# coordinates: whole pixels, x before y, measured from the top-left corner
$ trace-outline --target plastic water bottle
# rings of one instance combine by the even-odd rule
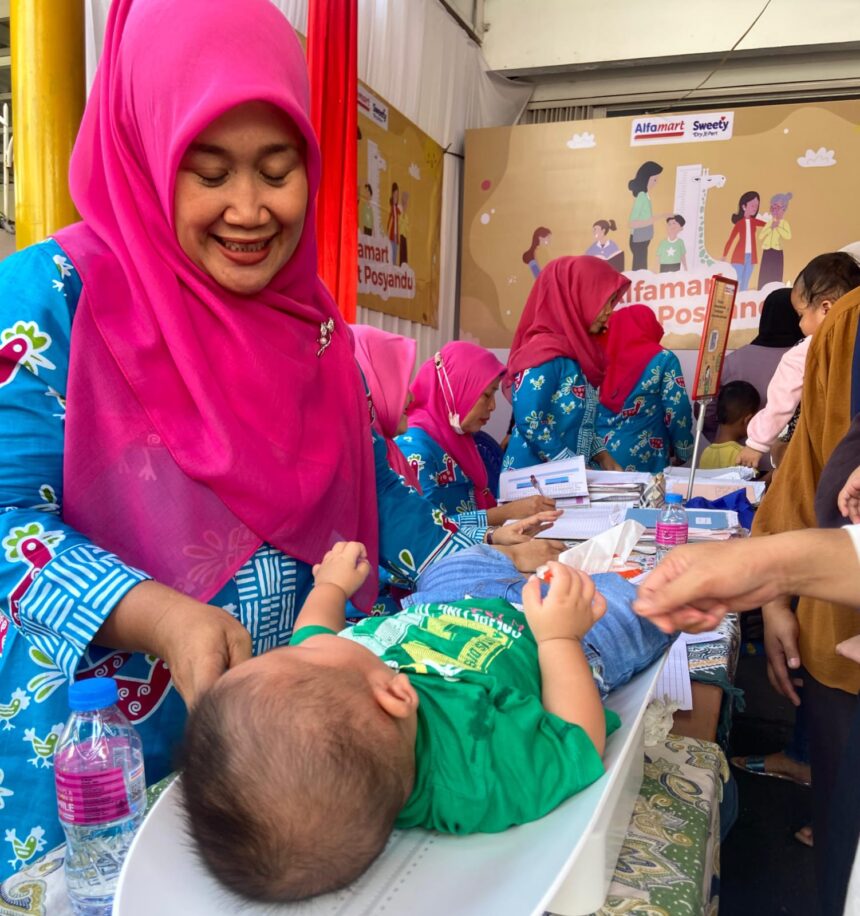
[[[674,547],[686,543],[688,538],[688,523],[686,513],[682,504],[682,495],[674,493],[665,495],[665,504],[658,518],[656,530],[657,563]]]
[[[67,839],[65,870],[67,887],[73,910],[77,916],[110,916],[120,870],[129,846],[145,814],[145,781],[142,745],[137,733],[116,705],[118,691],[116,682],[110,678],[93,678],[71,683],[67,699],[72,711],[55,754],[54,763],[59,817]]]

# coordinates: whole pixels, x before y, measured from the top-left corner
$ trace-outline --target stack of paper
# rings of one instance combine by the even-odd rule
[[[687,538],[691,541],[716,540],[726,540],[741,532],[737,513],[730,510],[686,509],[689,530]],[[625,518],[637,521],[646,526],[646,533],[642,540],[653,539],[661,509],[648,508],[631,508],[626,511]]]
[[[539,537],[551,538],[568,541],[575,540],[585,540],[596,536],[624,521],[624,515],[627,510],[626,504],[611,503],[593,505],[589,507],[564,509],[561,517],[549,528],[539,533]]]
[[[752,469],[741,467],[724,469],[697,469],[694,481],[693,496],[713,500],[718,499],[743,488],[751,503],[758,504],[765,491],[765,482],[749,479],[756,474]],[[666,493],[679,493],[686,498],[689,482],[690,468],[669,467],[665,471]]]
[[[680,634],[671,648],[655,688],[654,697],[668,703],[675,703],[680,710],[689,710],[693,708],[687,646],[695,644],[723,639],[722,633],[711,631],[697,634]]]
[[[628,472],[596,471],[588,470],[586,473],[589,496],[592,502],[624,502],[637,504],[651,479],[648,473]]]

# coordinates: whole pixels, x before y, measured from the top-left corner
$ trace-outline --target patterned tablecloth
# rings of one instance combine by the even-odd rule
[[[741,634],[739,617],[736,613],[725,617],[716,630],[722,635],[719,640],[687,645],[688,661],[691,680],[720,687],[724,693],[717,735],[718,742],[725,748],[731,726],[733,709],[743,710],[743,690],[734,686],[735,675],[740,651]]]
[[[719,804],[727,771],[726,760],[718,745],[692,739],[670,738],[647,751],[643,784],[605,905],[599,910],[599,916],[716,916],[718,904],[719,848]],[[0,916],[73,916],[66,894],[62,867],[65,847],[60,847],[18,872],[0,886]],[[170,780],[166,780],[149,790],[150,805]]]

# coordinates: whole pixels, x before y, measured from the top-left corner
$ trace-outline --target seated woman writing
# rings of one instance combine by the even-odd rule
[[[488,485],[488,474],[473,437],[488,421],[495,408],[495,396],[506,368],[488,351],[478,345],[463,341],[455,341],[448,344],[421,367],[412,387],[413,401],[407,411],[408,425],[406,432],[395,440],[417,477],[424,496],[448,515],[483,509],[489,526],[498,526],[510,519],[521,519],[555,507],[554,500],[539,496],[524,498],[499,507]]]
[[[659,345],[665,331],[649,306],[636,304],[613,312],[609,320],[606,348],[608,367],[599,394],[597,433],[609,453],[625,470],[658,473],[668,465],[671,455],[683,462],[689,459],[693,450],[692,413],[677,355]]]
[[[422,494],[422,485],[415,467],[409,462],[394,440],[407,431],[409,420],[406,412],[413,399],[409,386],[418,343],[413,339],[365,325],[354,325],[352,330],[355,341],[355,355],[366,381],[373,406],[373,428],[385,439],[389,464],[406,485]],[[543,527],[552,524],[561,513],[556,510],[547,510],[532,516],[528,516],[489,535],[495,545],[510,545],[524,543]],[[478,543],[486,542],[490,526],[484,509],[451,512],[451,506],[446,502],[445,513],[459,528],[461,532]],[[477,436],[473,436],[480,452]]]
[[[585,256],[556,258],[543,269],[531,291],[515,335],[508,362],[508,378],[505,391],[511,399],[515,421],[504,461],[504,468],[519,468],[578,455],[606,470],[621,470],[595,432],[599,388],[606,371],[606,356],[598,338],[606,326],[610,314],[631,282],[602,259]]]

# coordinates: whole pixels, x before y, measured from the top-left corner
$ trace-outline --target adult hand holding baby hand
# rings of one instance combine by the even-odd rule
[[[585,573],[552,560],[549,565],[551,576],[549,594],[541,599],[540,582],[534,575],[523,588],[523,602],[526,617],[533,634],[538,643],[559,639],[581,639],[606,610],[605,598],[596,590],[593,580]]]
[[[312,568],[316,586],[328,584],[338,587],[349,598],[362,586],[370,572],[370,564],[368,560],[365,546],[358,542],[338,542],[326,553],[321,563],[317,564]]]

